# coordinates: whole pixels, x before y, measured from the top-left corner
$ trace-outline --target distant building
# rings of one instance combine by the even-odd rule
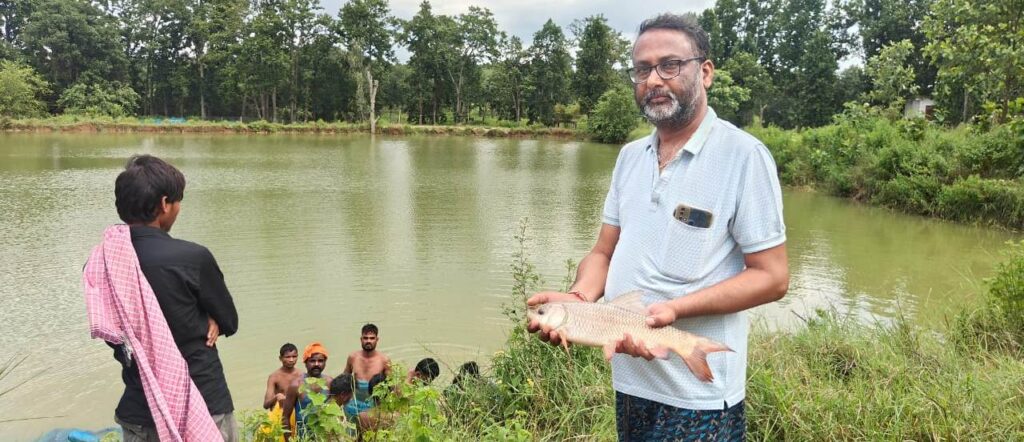
[[[904,109],[904,116],[907,118],[917,118],[922,117],[929,120],[933,119],[933,109],[936,103],[935,101],[927,97],[915,97],[907,102]]]

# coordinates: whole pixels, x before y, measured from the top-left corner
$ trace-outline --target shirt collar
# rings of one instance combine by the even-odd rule
[[[154,236],[158,236],[170,238],[169,233],[164,231],[160,228],[143,225],[131,225],[130,230],[133,237]]]
[[[684,151],[688,151],[695,157],[701,151],[709,136],[713,127],[714,123],[717,119],[717,115],[712,108],[708,105],[706,113],[701,123],[697,129],[680,151],[676,154],[677,158]],[[647,149],[652,152],[657,153],[658,142],[657,130],[655,129],[648,138]]]

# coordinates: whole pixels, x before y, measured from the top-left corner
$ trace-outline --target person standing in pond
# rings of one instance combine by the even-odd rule
[[[355,397],[349,403],[345,410],[350,415],[354,416],[373,407],[373,403],[369,397],[369,382],[375,375],[382,374],[386,380],[390,372],[391,360],[384,354],[376,350],[379,340],[379,328],[370,322],[362,327],[360,339],[361,350],[351,353],[348,357],[343,374],[351,374],[355,377],[356,387]]]
[[[201,245],[171,237],[169,233],[181,209],[185,186],[185,176],[173,166],[153,155],[133,156],[115,181],[115,204],[119,217],[128,225],[116,225],[107,229],[103,244],[96,248],[85,268],[84,281],[92,336],[105,340],[114,350],[114,358],[120,363],[125,388],[115,411],[115,421],[122,426],[125,441],[156,441],[160,439],[220,437],[227,441],[238,441],[238,429],[233,413],[233,405],[216,344],[219,335],[232,336],[238,329],[238,315],[220,269],[211,252]]]
[[[297,348],[294,344],[286,343],[280,348],[279,355],[281,366],[269,375],[263,405],[264,409],[271,409],[283,402],[286,396],[289,386],[302,377],[301,372],[295,368],[298,358],[298,353]]]
[[[327,349],[319,342],[314,342],[306,346],[303,355],[303,361],[306,368],[306,373],[292,382],[289,386],[282,404],[283,411],[282,416],[283,424],[292,430],[287,437],[294,435],[305,438],[306,430],[305,421],[307,417],[303,415],[303,411],[309,407],[313,400],[301,389],[307,378],[323,379],[323,389],[328,389],[332,381],[331,377],[323,374],[325,370],[328,357]],[[321,393],[321,387],[313,386],[312,391]]]
[[[781,299],[788,290],[789,276],[780,186],[773,157],[760,141],[718,117],[707,105],[707,91],[714,78],[714,64],[707,58],[710,47],[708,36],[693,17],[664,14],[642,22],[633,48],[630,75],[639,109],[656,128],[653,134],[623,146],[614,168],[595,247],[579,264],[576,280],[567,293],[539,292],[528,300],[529,306],[552,302],[594,302],[603,297],[609,300],[636,289],[645,292],[647,324],[652,327],[673,326],[721,342],[735,351],[707,355],[715,379],[710,384],[699,381],[679,358],[655,359],[653,353],[662,353],[627,335],[603,348],[612,366],[619,440],[743,440],[745,428],[744,404],[749,321],[745,310]],[[562,343],[557,331],[541,330],[536,320],[527,327],[549,343]]]

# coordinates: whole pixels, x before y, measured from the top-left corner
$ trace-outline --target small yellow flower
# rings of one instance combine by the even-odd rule
[[[527,383],[531,388],[534,387],[534,380],[533,382],[532,378],[527,378]]]

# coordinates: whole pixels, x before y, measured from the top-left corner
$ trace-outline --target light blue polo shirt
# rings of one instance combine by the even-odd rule
[[[630,143],[622,148],[615,166],[603,213],[603,223],[621,228],[620,236],[611,259],[605,290],[607,300],[636,289],[643,290],[647,303],[667,301],[715,284],[736,275],[744,269],[744,253],[758,252],[783,244],[786,240],[780,187],[775,164],[770,153],[759,140],[718,117],[709,106],[706,116],[692,137],[662,172],[658,170],[657,133]],[[613,385],[617,391],[677,407],[702,410],[723,409],[744,399],[749,325],[746,311],[732,314],[681,319],[673,325],[682,329],[724,343],[736,352],[714,352],[707,357],[714,377],[713,383],[705,383],[695,378],[681,359],[673,353],[668,360],[649,361],[619,354],[612,359]],[[712,213],[712,223],[706,228],[689,225],[674,218],[673,213],[680,204]]]

